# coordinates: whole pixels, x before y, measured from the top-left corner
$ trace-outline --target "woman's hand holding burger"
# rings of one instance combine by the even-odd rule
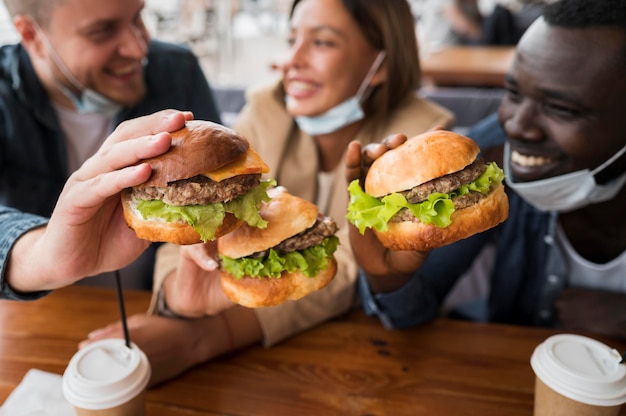
[[[187,317],[200,317],[206,315],[215,315],[235,305],[224,293],[221,287],[220,274],[217,253],[217,245],[215,241],[193,245],[181,246],[179,260],[177,269],[165,279],[163,291],[167,294],[165,299],[168,309],[179,315]]]

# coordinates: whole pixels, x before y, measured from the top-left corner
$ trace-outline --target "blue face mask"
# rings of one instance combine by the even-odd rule
[[[95,113],[108,116],[112,116],[119,112],[124,106],[108,98],[92,89],[86,87],[74,76],[63,62],[41,29],[37,30],[41,36],[52,59],[57,67],[76,89],[80,91],[80,94],[76,94],[69,88],[64,85],[53,76],[54,81],[61,92],[71,100],[75,107],[77,112],[82,114],[89,113]]]
[[[87,88],[83,89],[80,95],[77,95],[65,86],[58,84],[59,87],[64,94],[71,100],[75,107],[77,112],[81,114],[91,113],[95,113],[110,116],[117,114],[123,107],[121,104],[117,103],[93,90]]]
[[[364,95],[371,80],[382,63],[386,55],[385,51],[380,51],[373,64],[358,90],[356,95],[346,100],[325,112],[317,116],[296,116],[295,120],[299,128],[307,134],[314,136],[335,132],[341,128],[360,120],[365,116],[361,105]],[[287,95],[286,100],[290,99]]]

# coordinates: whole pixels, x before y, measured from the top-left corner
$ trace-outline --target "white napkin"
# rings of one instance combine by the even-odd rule
[[[31,369],[26,374],[18,386],[14,389],[0,409],[0,416],[75,416],[75,409],[65,399],[62,392],[62,376],[57,374],[47,372],[36,369]]]

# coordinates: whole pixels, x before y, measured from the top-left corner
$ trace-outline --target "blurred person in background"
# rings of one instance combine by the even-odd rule
[[[466,319],[561,328],[570,331],[581,331],[626,339],[626,218],[623,214],[626,203],[626,46],[626,3],[620,0],[563,0],[545,7],[544,15],[534,22],[519,42],[513,64],[506,78],[507,92],[496,117],[491,117],[468,133],[480,143],[487,136],[491,143],[505,143],[503,164],[510,205],[509,219],[495,228],[430,252],[387,251],[369,231],[362,236],[352,227],[351,236],[363,271],[359,280],[359,293],[368,313],[379,317],[386,326],[396,328],[415,326],[440,316],[445,299],[459,281],[486,282],[486,291],[456,306],[455,315]],[[355,142],[348,151],[349,179],[362,178],[360,145]],[[369,147],[363,154],[367,163],[384,152],[384,147]]]
[[[247,102],[234,126],[269,165],[271,176],[291,193],[317,204],[321,212],[334,218],[340,228],[337,234],[341,243],[335,255],[339,263],[337,275],[328,286],[301,299],[266,308],[250,309],[233,305],[222,292],[212,244],[183,247],[164,245],[159,249],[156,266],[154,296],[150,314],[131,316],[129,323],[132,339],[147,353],[153,368],[153,383],[172,377],[192,366],[238,348],[258,343],[269,346],[346,312],[355,305],[357,266],[348,238],[345,216],[348,202],[345,180],[343,158],[349,142],[355,139],[364,145],[375,142],[392,133],[418,134],[437,127],[452,128],[453,117],[450,112],[416,95],[420,82],[419,58],[411,10],[405,0],[368,1],[364,0],[296,0],[291,10],[288,58],[278,66],[283,76],[268,85],[255,86],[247,92]],[[92,333],[86,343],[106,337],[121,337],[123,328],[118,322]]]
[[[517,44],[523,34],[528,28],[541,14],[545,6],[555,0],[478,0],[479,11],[483,17],[480,29],[480,34],[475,43],[479,45],[504,46],[513,46]]]
[[[554,0],[427,0],[421,11],[417,25],[420,42],[424,53],[432,53],[449,47],[461,45],[472,46],[515,46],[524,32],[541,13],[544,6]]]
[[[477,42],[481,35],[481,28],[483,17],[479,10],[477,0],[427,0],[422,7],[417,26],[422,53],[426,54],[434,52],[453,46],[471,44]]]
[[[169,108],[193,111],[196,118],[219,122],[220,118],[208,83],[195,56],[185,48],[150,39],[142,20],[143,1],[49,0],[4,0],[21,41],[14,45],[5,45],[0,48],[0,204],[40,216],[49,216],[68,177],[101,146],[105,139],[121,121]],[[147,289],[151,287],[155,245],[139,259],[121,272],[126,287]],[[113,285],[112,274],[86,279],[89,284]]]

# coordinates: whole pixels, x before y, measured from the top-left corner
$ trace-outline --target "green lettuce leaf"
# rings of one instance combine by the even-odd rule
[[[330,237],[325,238],[321,244],[298,251],[287,253],[280,255],[275,249],[270,249],[267,257],[261,258],[246,257],[238,259],[234,259],[227,256],[220,256],[222,264],[222,268],[237,279],[244,277],[263,278],[279,278],[283,271],[291,272],[299,270],[308,277],[314,277],[327,266],[327,258],[331,257],[337,248],[339,241],[335,235]]]
[[[409,203],[404,196],[399,193],[393,193],[380,199],[368,195],[361,187],[358,180],[352,181],[349,185],[350,200],[346,217],[348,221],[357,227],[362,235],[367,228],[372,228],[383,232],[388,229],[387,222],[402,209],[407,208],[423,223],[436,225],[441,228],[447,227],[451,222],[450,218],[454,210],[453,198],[462,196],[472,191],[484,193],[488,193],[492,186],[500,185],[504,178],[504,173],[494,161],[487,165],[486,170],[473,182],[463,185],[449,194],[435,193],[431,194],[426,201],[416,204]]]
[[[246,222],[250,225],[259,228],[266,228],[267,222],[260,216],[259,212],[262,202],[270,200],[266,190],[271,186],[277,185],[275,180],[263,180],[257,187],[233,200],[223,203],[218,203],[203,205],[176,206],[167,204],[160,200],[139,200],[137,208],[144,219],[154,218],[163,220],[167,222],[175,222],[182,221],[188,223],[197,231],[204,242],[215,239],[215,233],[222,224],[226,213],[231,213],[241,220]]]

